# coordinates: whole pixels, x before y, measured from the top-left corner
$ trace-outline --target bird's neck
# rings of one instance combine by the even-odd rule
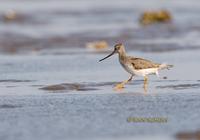
[[[119,59],[123,61],[124,59],[125,61],[126,55],[125,50],[124,52],[119,53]]]

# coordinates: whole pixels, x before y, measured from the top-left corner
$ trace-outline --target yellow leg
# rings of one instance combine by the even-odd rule
[[[148,77],[146,75],[144,78],[144,83],[143,87],[145,91],[146,93],[147,91],[148,79]]]
[[[146,75],[144,78],[144,84],[148,84],[148,77]]]
[[[116,90],[120,90],[120,89],[124,88],[124,85],[131,81],[133,77],[133,75],[131,75],[131,77],[127,80],[123,81],[123,82],[116,85],[115,85],[114,89]]]

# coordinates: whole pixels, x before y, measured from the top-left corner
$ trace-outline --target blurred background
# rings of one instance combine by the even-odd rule
[[[156,140],[183,140],[200,139],[200,117],[200,77],[199,73],[200,67],[199,63],[200,57],[200,0],[53,0],[0,0],[0,140],[31,140],[40,139],[44,140],[87,139],[127,140],[131,139]],[[175,66],[172,70],[160,72],[161,78],[151,75],[147,93],[142,89],[144,79],[137,77],[120,92],[113,91],[113,86],[130,76],[122,69],[116,55],[99,64],[98,60],[108,55],[116,43],[123,43],[129,55],[141,57],[160,63],[166,62]],[[130,117],[156,117],[167,118],[167,123],[131,123],[126,120]]]
[[[61,50],[70,48],[85,48],[86,43],[96,41],[105,41],[112,46],[117,42],[122,42],[129,47],[127,48],[142,51],[165,51],[181,49],[198,49],[200,44],[198,40],[200,35],[199,31],[199,27],[200,15],[199,17],[200,3],[198,0],[193,0],[189,1],[185,0],[177,0],[173,1],[165,0],[141,0],[143,1],[131,0],[118,1],[112,0],[99,1],[95,0],[86,0],[82,1],[78,0],[59,0],[55,1],[45,0],[40,1],[30,0],[11,0],[7,1],[1,0],[0,11],[0,49],[1,53],[37,53],[41,51],[49,52],[48,49],[54,49]],[[160,24],[149,26],[141,26],[139,20],[145,11],[155,11],[164,10],[168,11],[171,17],[170,23],[164,25]]]

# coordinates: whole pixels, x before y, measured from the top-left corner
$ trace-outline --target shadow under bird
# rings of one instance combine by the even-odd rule
[[[173,67],[173,65],[163,64],[155,63],[149,60],[146,60],[146,59],[129,56],[127,55],[124,47],[123,44],[119,43],[114,46],[114,51],[110,54],[104,58],[98,61],[102,61],[117,53],[118,53],[119,59],[119,61],[122,66],[127,72],[131,74],[130,78],[115,86],[115,89],[120,89],[125,87],[123,86],[132,80],[134,76],[143,76],[144,78],[144,88],[146,88],[148,80],[148,75],[151,74],[156,74],[159,78],[159,70],[168,69],[172,67]]]

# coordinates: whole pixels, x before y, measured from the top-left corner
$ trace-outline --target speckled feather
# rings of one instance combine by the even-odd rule
[[[157,68],[161,65],[160,64],[152,62],[152,61],[141,58],[137,58],[128,56],[129,57],[125,57],[127,58],[127,62],[128,60],[130,64],[131,63],[136,70],[144,69],[153,68]]]
[[[126,55],[126,52],[124,47],[123,44],[120,43],[115,45],[114,50],[113,52],[104,58],[99,61],[102,61],[111,56],[115,54],[116,53],[118,53],[119,59],[120,64],[121,64],[126,71],[133,75],[145,76],[149,74],[156,74],[158,77],[158,70],[167,69],[174,67],[172,65],[162,64],[152,62],[152,61],[141,58],[129,56]]]

